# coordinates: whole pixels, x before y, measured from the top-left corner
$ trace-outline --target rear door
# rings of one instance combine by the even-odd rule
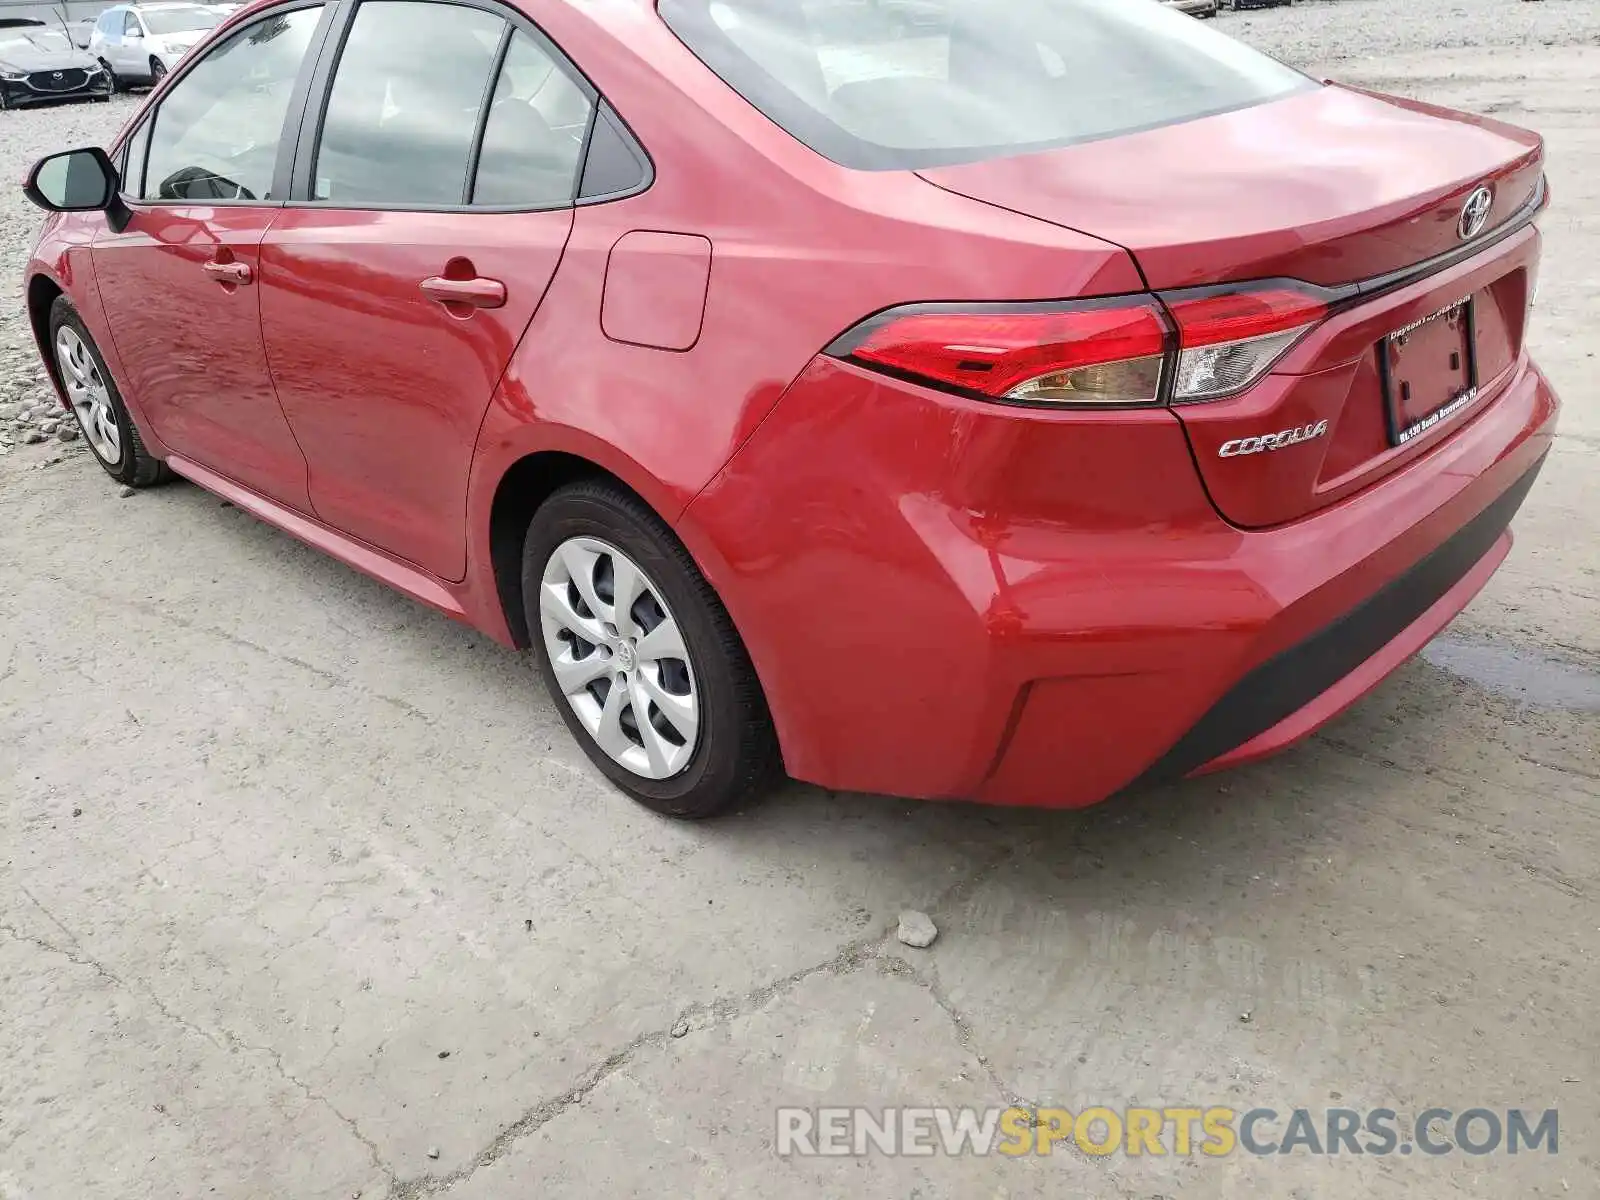
[[[127,140],[122,191],[129,217],[120,229],[109,224],[97,235],[92,252],[97,282],[125,373],[121,383],[136,397],[161,440],[178,453],[294,508],[308,510],[304,462],[276,398],[262,343],[259,312],[259,245],[281,208],[278,191],[286,191],[292,151],[284,126],[293,124],[294,96],[323,29],[324,5],[304,3],[271,10],[205,51]]]
[[[465,572],[465,503],[470,465],[481,421],[498,382],[555,273],[572,226],[574,200],[595,99],[590,87],[538,30],[507,8],[423,0],[364,0],[350,9],[313,91],[308,120],[296,159],[294,198],[262,243],[262,325],[277,391],[308,461],[311,501],[321,520],[447,580]]]

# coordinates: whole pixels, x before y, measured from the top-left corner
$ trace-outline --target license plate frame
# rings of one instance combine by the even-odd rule
[[[1472,407],[1479,397],[1481,385],[1477,355],[1476,295],[1469,295],[1383,337],[1376,346],[1389,443],[1392,448],[1406,445]],[[1419,415],[1406,411],[1409,397],[1398,394],[1407,384],[1396,376],[1395,364],[1412,336],[1439,321],[1449,318],[1459,311],[1463,312],[1461,353],[1465,360],[1465,384],[1429,410]]]

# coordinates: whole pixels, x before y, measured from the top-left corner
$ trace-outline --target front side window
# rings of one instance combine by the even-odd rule
[[[466,195],[471,152],[506,24],[500,17],[474,8],[412,0],[367,0],[357,10],[335,71],[315,161],[312,198],[350,207],[371,204],[426,207],[458,205]]]
[[[136,37],[142,37],[142,29],[137,18],[130,10],[124,13],[123,36]]]
[[[697,56],[769,119],[818,152],[843,165],[869,169],[903,169],[968,162],[1106,137],[1245,107],[1317,85],[1297,72],[1162,5],[1122,0],[660,0],[660,12],[674,31]]]
[[[147,200],[268,200],[292,89],[323,11],[318,5],[275,14],[244,27],[211,49],[175,86],[156,111],[140,196]]]
[[[486,123],[472,198],[475,204],[551,207],[572,203],[594,106],[587,90],[569,75],[537,41],[518,31],[508,47]]]

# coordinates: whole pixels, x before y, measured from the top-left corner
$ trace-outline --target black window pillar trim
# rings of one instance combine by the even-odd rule
[[[485,133],[491,113],[494,95],[498,89],[506,57],[516,30],[510,22],[505,22],[500,39],[486,79],[464,175],[462,190],[462,204],[468,206],[472,204]]]

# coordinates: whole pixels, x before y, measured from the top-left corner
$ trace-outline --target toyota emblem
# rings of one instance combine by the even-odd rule
[[[1462,241],[1470,241],[1482,232],[1488,220],[1493,204],[1493,193],[1490,187],[1482,186],[1472,193],[1464,203],[1458,223],[1458,233]]]

